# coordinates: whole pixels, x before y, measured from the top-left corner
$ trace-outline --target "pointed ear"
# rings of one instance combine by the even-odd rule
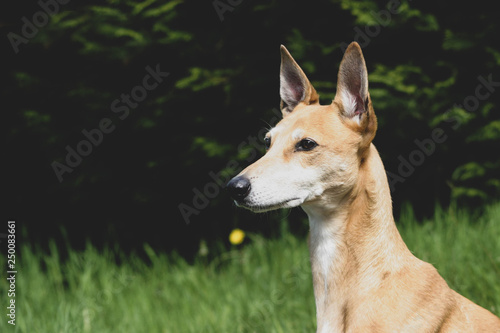
[[[366,132],[373,132],[370,142],[374,135],[376,130],[376,120],[368,90],[368,74],[364,58],[360,47],[358,43],[352,42],[346,50],[339,69],[338,78],[337,89],[335,101],[342,106],[341,111],[342,116],[353,121],[353,126],[357,125],[359,130]]]
[[[281,60],[280,83],[281,108],[284,117],[288,114],[300,103],[311,104],[315,104],[319,103],[319,96],[311,84],[302,70],[295,61],[285,47],[281,44]]]

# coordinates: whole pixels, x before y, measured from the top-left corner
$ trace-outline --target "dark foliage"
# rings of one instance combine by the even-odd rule
[[[211,2],[110,0],[60,3],[43,1],[26,5],[21,2],[2,12],[1,21],[3,67],[1,96],[7,116],[5,174],[6,214],[26,227],[31,240],[59,237],[61,225],[75,246],[88,238],[97,244],[116,241],[132,250],[146,242],[188,255],[197,251],[200,240],[227,239],[228,231],[237,225],[269,235],[278,234],[278,225],[270,220],[288,217],[293,229],[305,231],[301,212],[271,213],[269,218],[236,210],[220,184],[262,154],[261,130],[277,121],[274,110],[279,106],[279,45],[285,43],[321,95],[321,101],[328,104],[334,96],[337,71],[344,45],[355,39],[362,45],[370,74],[370,90],[380,127],[375,140],[393,184],[393,200],[397,211],[403,201],[410,201],[420,215],[431,214],[436,201],[446,204],[452,201],[473,207],[496,198],[500,191],[500,121],[498,103],[500,92],[500,46],[498,11],[494,2],[351,1],[345,0],[305,2],[273,1],[262,3],[223,0]],[[91,152],[69,172],[64,172],[60,183],[53,166],[53,161],[66,165],[67,145],[75,150],[85,137],[83,129],[95,134]],[[143,89],[145,76],[158,69],[167,73],[152,90]],[[99,137],[95,130],[106,117],[114,130]],[[180,211],[180,205],[192,213],[187,224]],[[137,103],[125,101],[122,94],[136,96]],[[29,30],[26,21],[40,26]],[[88,145],[80,144],[82,151],[88,151]],[[154,78],[146,82],[152,87]]]

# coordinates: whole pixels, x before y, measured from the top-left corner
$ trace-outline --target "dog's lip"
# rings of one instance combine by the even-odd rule
[[[294,198],[288,199],[282,202],[269,205],[247,204],[249,203],[235,201],[235,203],[239,206],[243,208],[245,208],[257,213],[262,212],[264,212],[278,209],[282,208],[286,208],[286,204],[293,201],[301,199],[297,197],[298,198]]]

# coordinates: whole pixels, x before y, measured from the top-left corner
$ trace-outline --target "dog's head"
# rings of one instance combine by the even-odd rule
[[[284,46],[281,46],[281,55],[280,90],[283,119],[266,134],[265,141],[268,151],[263,157],[245,169],[230,181],[227,186],[237,205],[258,213],[279,208],[287,208],[316,203],[333,204],[351,190],[357,182],[359,171],[377,128],[377,123],[368,91],[368,75],[361,49],[357,43],[353,42],[348,47],[339,68],[336,96],[330,105],[320,105],[318,94],[304,73]]]

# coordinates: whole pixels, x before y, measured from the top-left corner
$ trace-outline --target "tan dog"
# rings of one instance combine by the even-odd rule
[[[285,48],[281,47],[281,94],[283,118],[266,136],[267,153],[259,160],[245,169],[228,183],[228,187],[237,205],[258,212],[281,208],[301,206],[309,217],[310,229],[309,241],[317,316],[317,332],[500,332],[500,319],[491,313],[451,290],[433,266],[414,257],[401,238],[393,219],[391,198],[386,174],[378,152],[372,143],[377,127],[377,122],[368,91],[368,76],[362,52],[357,42],[347,48],[339,70],[336,96],[331,105],[320,105],[318,95],[303,72]]]

